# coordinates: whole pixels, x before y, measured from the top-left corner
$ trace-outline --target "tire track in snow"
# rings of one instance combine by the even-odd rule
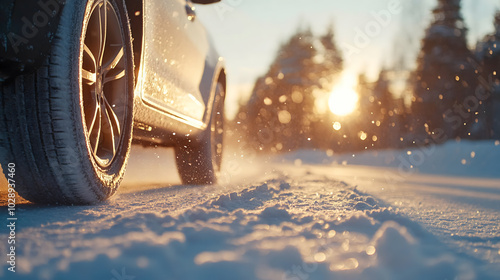
[[[56,207],[27,206],[20,212],[24,224],[18,233],[19,243],[18,273],[14,279],[94,279],[111,278],[113,270],[120,271],[123,266],[127,273],[139,279],[400,279],[490,279],[488,273],[482,270],[480,261],[456,254],[419,226],[391,207],[345,183],[331,179],[319,173],[282,168],[266,175],[267,180],[248,184],[190,187],[176,186],[122,194],[110,201],[98,206]],[[0,250],[5,250],[5,244],[0,243]]]

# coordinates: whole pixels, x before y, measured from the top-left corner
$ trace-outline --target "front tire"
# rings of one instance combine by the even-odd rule
[[[219,82],[216,87],[215,97],[210,121],[207,128],[198,139],[193,140],[189,140],[175,147],[176,162],[179,174],[184,185],[208,185],[216,183],[221,169],[222,161],[224,122],[224,110],[225,90],[223,85]]]
[[[115,193],[123,177],[130,150],[132,135],[134,74],[130,29],[123,0],[100,0],[78,1],[66,1],[50,55],[36,72],[24,75],[0,86],[0,161],[6,175],[9,162],[16,165],[15,190],[27,200],[38,203],[87,204],[105,200]]]

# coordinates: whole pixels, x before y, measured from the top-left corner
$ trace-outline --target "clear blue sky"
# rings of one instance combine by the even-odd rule
[[[403,9],[400,13],[392,14],[389,23],[373,33],[368,43],[357,49],[355,54],[345,58],[345,69],[353,73],[366,72],[371,79],[375,78],[380,68],[391,63],[396,53],[394,42],[396,38],[403,38],[406,34],[415,41],[402,40],[404,46],[399,48],[407,55],[409,60],[414,60],[425,28],[428,26],[432,9],[438,0],[358,0],[354,1],[332,0],[222,0],[222,3],[210,5],[197,5],[198,18],[203,22],[211,34],[220,53],[227,60],[229,89],[228,97],[229,113],[231,114],[237,100],[248,95],[256,78],[266,72],[280,45],[301,25],[310,25],[316,34],[324,33],[329,24],[333,24],[336,34],[337,43],[340,47],[355,46],[355,38],[357,30],[364,30],[376,19],[373,13],[388,9],[390,1],[398,1]],[[500,0],[463,0],[462,10],[469,32],[469,43],[472,47],[477,40],[493,30],[493,15],[500,6]]]

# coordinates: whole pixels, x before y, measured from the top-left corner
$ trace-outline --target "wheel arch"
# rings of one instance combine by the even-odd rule
[[[207,65],[213,65],[208,67],[213,69],[212,76],[210,83],[208,95],[206,93],[207,99],[206,103],[207,105],[203,122],[208,125],[210,121],[211,113],[213,109],[215,101],[215,96],[217,83],[221,82],[226,92],[227,84],[227,78],[226,73],[225,60],[217,54],[213,48],[212,52],[208,55],[205,68],[205,71],[207,71]],[[202,88],[206,86],[204,83],[203,78],[200,86],[200,90],[204,90]]]
[[[224,68],[222,68],[219,74],[218,81],[219,82],[222,84],[224,91],[223,101],[224,105],[224,111],[226,110],[225,106],[225,102],[227,94],[227,82],[226,69]],[[224,112],[223,116],[225,120],[226,118],[226,114]]]
[[[226,72],[225,68],[222,68],[219,73],[218,79],[218,83],[219,81],[223,86],[225,91],[226,89],[227,91],[227,81]]]

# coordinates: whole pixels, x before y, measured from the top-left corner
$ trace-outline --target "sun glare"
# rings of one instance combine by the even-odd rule
[[[344,80],[336,87],[335,87],[330,96],[329,101],[329,107],[332,113],[339,116],[345,116],[350,114],[357,108],[359,96],[357,92],[353,88],[353,84],[346,82],[346,79],[342,79]]]

